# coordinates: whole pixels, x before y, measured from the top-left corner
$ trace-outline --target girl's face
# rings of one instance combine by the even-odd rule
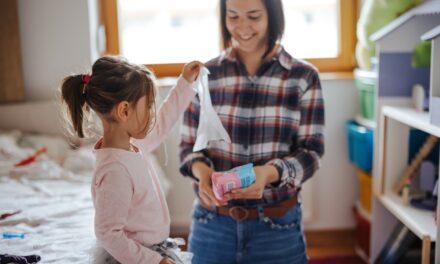
[[[268,32],[268,16],[267,11],[262,1],[263,0],[226,0],[226,26],[232,37],[233,44],[239,51],[247,53],[264,52],[267,46]]]
[[[154,113],[152,110],[152,104],[155,102],[147,102],[147,96],[143,96],[138,100],[137,104],[132,107],[127,121],[127,126],[129,135],[134,138],[139,139],[145,138],[150,129],[152,123],[154,119]]]

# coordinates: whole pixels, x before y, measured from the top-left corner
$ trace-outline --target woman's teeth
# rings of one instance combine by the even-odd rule
[[[254,35],[250,35],[248,36],[240,36],[240,39],[246,41],[252,38],[253,36]]]

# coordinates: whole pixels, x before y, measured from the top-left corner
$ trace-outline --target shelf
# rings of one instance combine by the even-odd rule
[[[440,137],[440,127],[437,126],[430,123],[429,114],[428,112],[419,112],[412,108],[408,107],[400,107],[384,106],[382,110],[384,115],[390,118],[400,122],[409,126],[423,131],[435,136]]]
[[[432,242],[436,242],[437,230],[434,219],[434,212],[418,209],[410,206],[406,206],[402,203],[400,198],[396,195],[391,193],[386,194],[377,196],[381,203],[398,219],[406,226],[416,235],[421,239],[425,237],[429,237]]]

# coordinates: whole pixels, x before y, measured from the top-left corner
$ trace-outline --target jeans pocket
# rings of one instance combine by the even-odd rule
[[[215,213],[209,210],[202,207],[198,204],[196,204],[193,209],[193,213],[192,215],[193,219],[201,223],[206,224],[212,219],[215,217]]]
[[[295,229],[300,227],[301,223],[302,213],[301,209],[301,205],[298,203],[287,211],[286,214],[281,217],[265,217],[262,221],[266,223],[271,229],[276,230]]]

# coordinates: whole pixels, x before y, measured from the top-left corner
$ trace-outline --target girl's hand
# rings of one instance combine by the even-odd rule
[[[159,264],[175,264],[177,263],[173,260],[168,258],[163,258],[160,262]]]
[[[256,176],[256,181],[251,185],[246,188],[232,190],[232,191],[224,196],[229,200],[232,199],[261,199],[263,195],[264,189],[267,184],[275,182],[279,180],[278,170],[272,165],[265,165],[263,166],[255,166],[254,169]]]
[[[192,170],[195,177],[199,179],[199,196],[202,200],[204,204],[210,207],[215,206],[220,206],[223,204],[217,200],[212,189],[212,181],[211,177],[214,171],[214,170],[202,162],[195,162],[192,167]]]
[[[185,64],[182,70],[182,77],[190,83],[194,82],[198,75],[201,67],[203,67],[203,65],[201,62],[197,61],[192,61],[192,62]]]

